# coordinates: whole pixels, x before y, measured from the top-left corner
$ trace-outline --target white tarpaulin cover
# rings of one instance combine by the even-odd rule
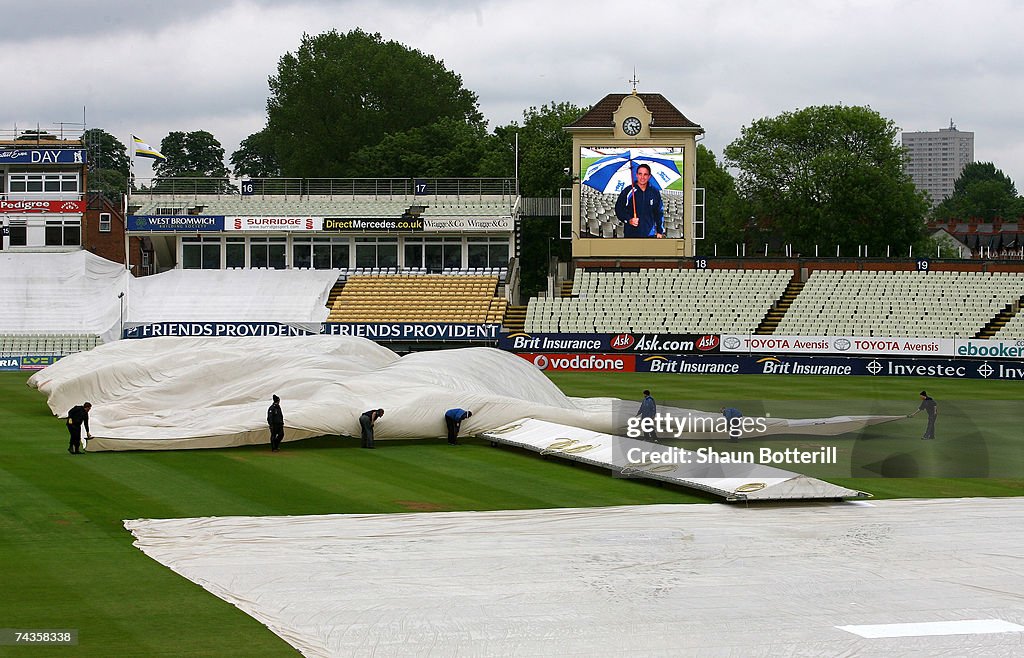
[[[143,553],[253,616],[306,656],[553,656],[653,656],[702,655],[757,656],[1021,655],[1024,581],[1020,548],[1024,543],[1024,498],[1003,499],[907,500],[749,508],[713,504],[484,512],[137,520],[125,522]]]
[[[66,253],[0,253],[0,333],[76,333],[98,335],[109,341],[117,336],[121,314],[121,301],[117,295],[126,291],[129,276],[123,265],[104,259],[85,250]]]
[[[330,291],[338,279],[339,270],[186,270],[176,269],[156,275],[132,279],[129,294],[130,304],[126,317],[126,323],[146,323],[192,321],[274,322],[324,322],[330,314],[326,304]]]
[[[761,463],[733,463],[705,462],[700,454],[674,447],[532,419],[525,419],[508,426],[486,432],[482,435],[497,442],[533,450],[544,454],[604,467],[628,477],[649,478],[706,491],[733,500],[760,500],[833,499],[867,497],[864,493]]]
[[[47,395],[50,409],[61,417],[74,405],[92,401],[90,450],[175,449],[220,447],[268,442],[266,410],[274,393],[282,398],[287,441],[332,434],[359,436],[358,416],[369,409],[384,408],[385,416],[375,425],[377,438],[417,438],[445,436],[444,411],[457,406],[475,412],[462,426],[462,432],[469,436],[528,417],[601,432],[617,433],[616,420],[634,415],[638,403],[608,398],[568,398],[532,364],[509,353],[486,347],[414,353],[403,357],[365,338],[319,335],[291,337],[222,338],[170,337],[120,341],[69,356],[31,377],[28,383]],[[850,417],[815,420],[816,433],[826,435],[850,428]],[[861,417],[858,426],[891,420],[889,416]],[[787,420],[773,419],[778,433],[787,428]]]
[[[138,278],[130,276],[123,265],[82,250],[68,253],[0,253],[0,333],[79,333],[99,335],[105,342],[119,338],[122,316],[125,324],[140,323],[206,321],[315,323],[324,322],[329,314],[326,304],[330,290],[338,279],[339,270],[173,270],[160,274]]]

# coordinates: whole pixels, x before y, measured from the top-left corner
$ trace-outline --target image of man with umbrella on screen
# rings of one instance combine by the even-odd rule
[[[609,154],[610,149],[586,149],[584,155],[587,159],[583,184],[603,195],[615,195],[614,213],[622,228],[622,235],[628,238],[647,237],[666,238],[665,213],[661,190],[681,179],[679,168],[670,153],[661,153],[653,149],[622,150],[616,153]]]
[[[636,165],[633,184],[620,192],[615,207],[616,215],[620,221],[624,222],[624,238],[647,237],[665,238],[665,233],[663,203],[660,192],[651,182],[651,166],[645,163]]]

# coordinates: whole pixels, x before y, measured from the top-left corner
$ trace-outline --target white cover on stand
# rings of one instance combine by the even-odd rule
[[[0,333],[50,333],[99,335],[105,340],[114,340],[118,335],[121,316],[121,302],[118,295],[126,290],[129,275],[122,264],[110,261],[83,250],[65,253],[0,253]]]
[[[155,275],[133,279],[130,285],[130,304],[126,317],[126,323],[221,321],[244,322],[324,322],[329,314],[326,304],[330,291],[338,279],[339,270],[185,270],[177,269]]]

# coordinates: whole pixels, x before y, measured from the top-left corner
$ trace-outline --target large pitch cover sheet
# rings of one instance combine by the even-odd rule
[[[256,618],[306,656],[507,655],[532,656],[712,655],[755,656],[1021,655],[1024,573],[1020,568],[1020,546],[1024,544],[1024,498],[1005,499],[907,500],[749,508],[714,504],[479,512],[281,517],[241,517],[126,521],[139,550]],[[858,630],[883,627],[874,639]]]
[[[237,338],[168,337],[110,343],[86,352],[71,355],[32,376],[28,383],[47,395],[49,408],[59,417],[81,402],[92,401],[90,450],[182,449],[224,447],[262,443],[270,440],[265,414],[274,393],[282,398],[286,441],[328,435],[360,436],[358,416],[369,409],[385,408],[385,415],[374,427],[378,439],[445,437],[444,412],[456,406],[475,412],[462,426],[462,433],[471,435],[498,428],[527,417],[604,433],[621,433],[620,423],[636,413],[637,402],[606,398],[569,398],[532,365],[514,355],[492,348],[471,348],[414,353],[403,357],[367,339],[349,336],[312,336]],[[771,431],[831,435],[873,422],[886,422],[894,417],[876,417],[793,420],[771,419]]]

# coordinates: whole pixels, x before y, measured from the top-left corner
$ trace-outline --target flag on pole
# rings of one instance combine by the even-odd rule
[[[164,160],[167,158],[162,154],[135,135],[132,135],[135,155],[137,157],[144,157],[156,160]]]

